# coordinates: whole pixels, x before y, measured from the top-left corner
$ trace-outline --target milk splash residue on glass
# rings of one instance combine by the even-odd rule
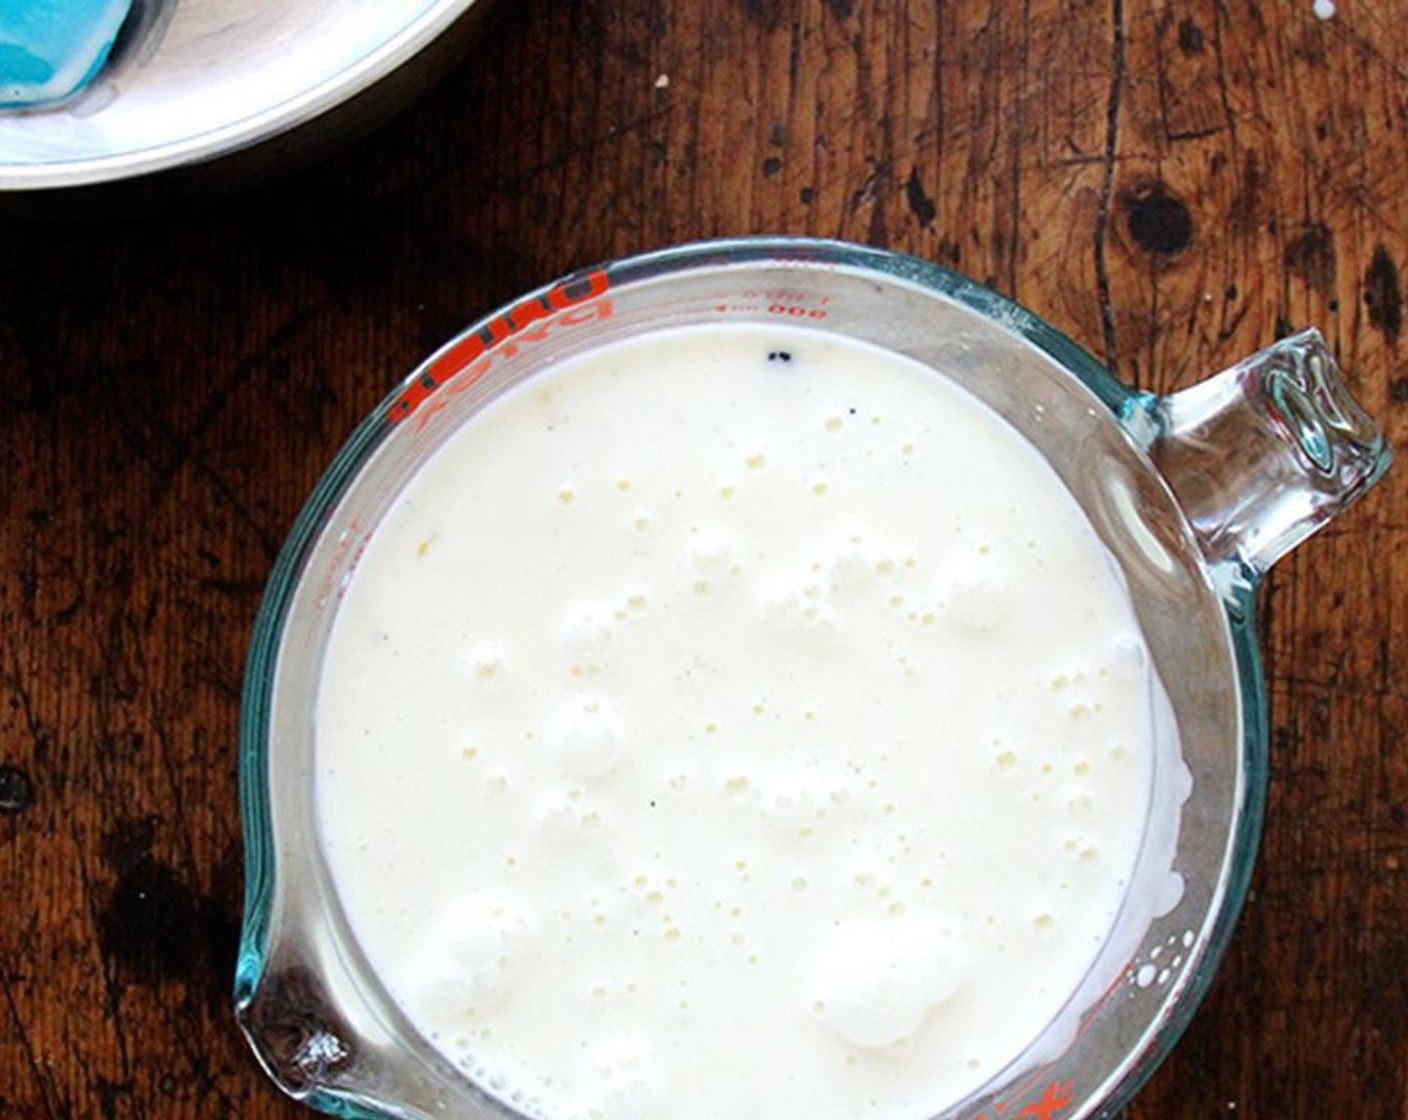
[[[321,839],[351,927],[386,988],[425,1037],[484,1086],[528,1114],[556,1119],[762,1115],[923,1120],[973,1092],[1044,1037],[1059,1039],[1120,969],[1153,916],[1176,901],[1178,881],[1169,870],[1186,780],[1161,691],[1120,574],[1071,496],[1036,451],[984,405],[910,359],[822,332],[743,325],[651,333],[574,358],[511,391],[471,420],[422,470],[373,536],[349,586],[329,643],[317,711],[316,779]]]

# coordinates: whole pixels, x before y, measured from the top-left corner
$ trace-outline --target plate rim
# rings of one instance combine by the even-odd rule
[[[0,193],[90,187],[207,162],[254,147],[304,125],[352,100],[389,76],[436,40],[481,0],[435,0],[420,15],[374,49],[319,82],[259,112],[167,142],[105,155],[42,162],[0,163]]]

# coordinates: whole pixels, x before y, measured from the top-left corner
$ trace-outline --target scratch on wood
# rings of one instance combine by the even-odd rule
[[[1018,263],[1023,239],[1021,235],[1021,216],[1022,156],[1025,126],[1025,103],[1020,91],[1030,73],[1032,14],[1030,0],[1024,0],[1022,15],[1020,79],[1018,91],[1014,99],[1014,124],[1010,149],[1012,188],[1009,213],[1010,229],[1010,249],[1008,257],[1008,295],[1014,299],[1019,298]]]
[[[1117,362],[1117,342],[1106,246],[1113,194],[1116,157],[1118,145],[1118,126],[1124,81],[1125,51],[1123,0],[1111,0],[1112,36],[1112,72],[1109,89],[1103,180],[1094,232],[1095,270],[1107,368],[1114,372]]]
[[[59,1120],[60,1114],[52,1098],[52,1087],[45,1077],[15,1002],[9,974],[0,969],[0,984],[3,988],[7,1010],[14,1027],[14,1035],[20,1046],[42,1101],[46,1120]]]

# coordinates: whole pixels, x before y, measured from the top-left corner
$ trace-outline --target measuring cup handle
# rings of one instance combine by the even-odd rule
[[[1388,468],[1393,455],[1381,431],[1350,394],[1319,332],[1311,329],[1285,339],[1199,384],[1164,397],[1145,395],[1134,398],[1124,417],[1125,428],[1141,443],[1174,492],[1211,566],[1234,565],[1243,578],[1254,581],[1282,556],[1369,489]]]

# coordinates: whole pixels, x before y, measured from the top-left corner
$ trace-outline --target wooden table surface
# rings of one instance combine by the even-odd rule
[[[765,232],[809,233],[887,246],[951,265],[1021,301],[1104,359],[1123,380],[1160,392],[1189,384],[1304,324],[1322,327],[1365,406],[1408,447],[1408,356],[1402,276],[1408,249],[1408,0],[1340,0],[1335,18],[1319,22],[1305,0],[503,0],[496,26],[407,114],[304,171],[216,200],[79,224],[0,220],[0,1118],[293,1120],[305,1113],[265,1081],[234,1027],[229,995],[242,899],[236,736],[242,662],[263,584],[297,509],[352,425],[427,352],[492,306],[578,265],[703,236]],[[1408,473],[1404,469],[1276,568],[1259,599],[1273,733],[1268,818],[1252,895],[1224,968],[1180,1046],[1127,1113],[1135,1120],[1408,1116]]]

